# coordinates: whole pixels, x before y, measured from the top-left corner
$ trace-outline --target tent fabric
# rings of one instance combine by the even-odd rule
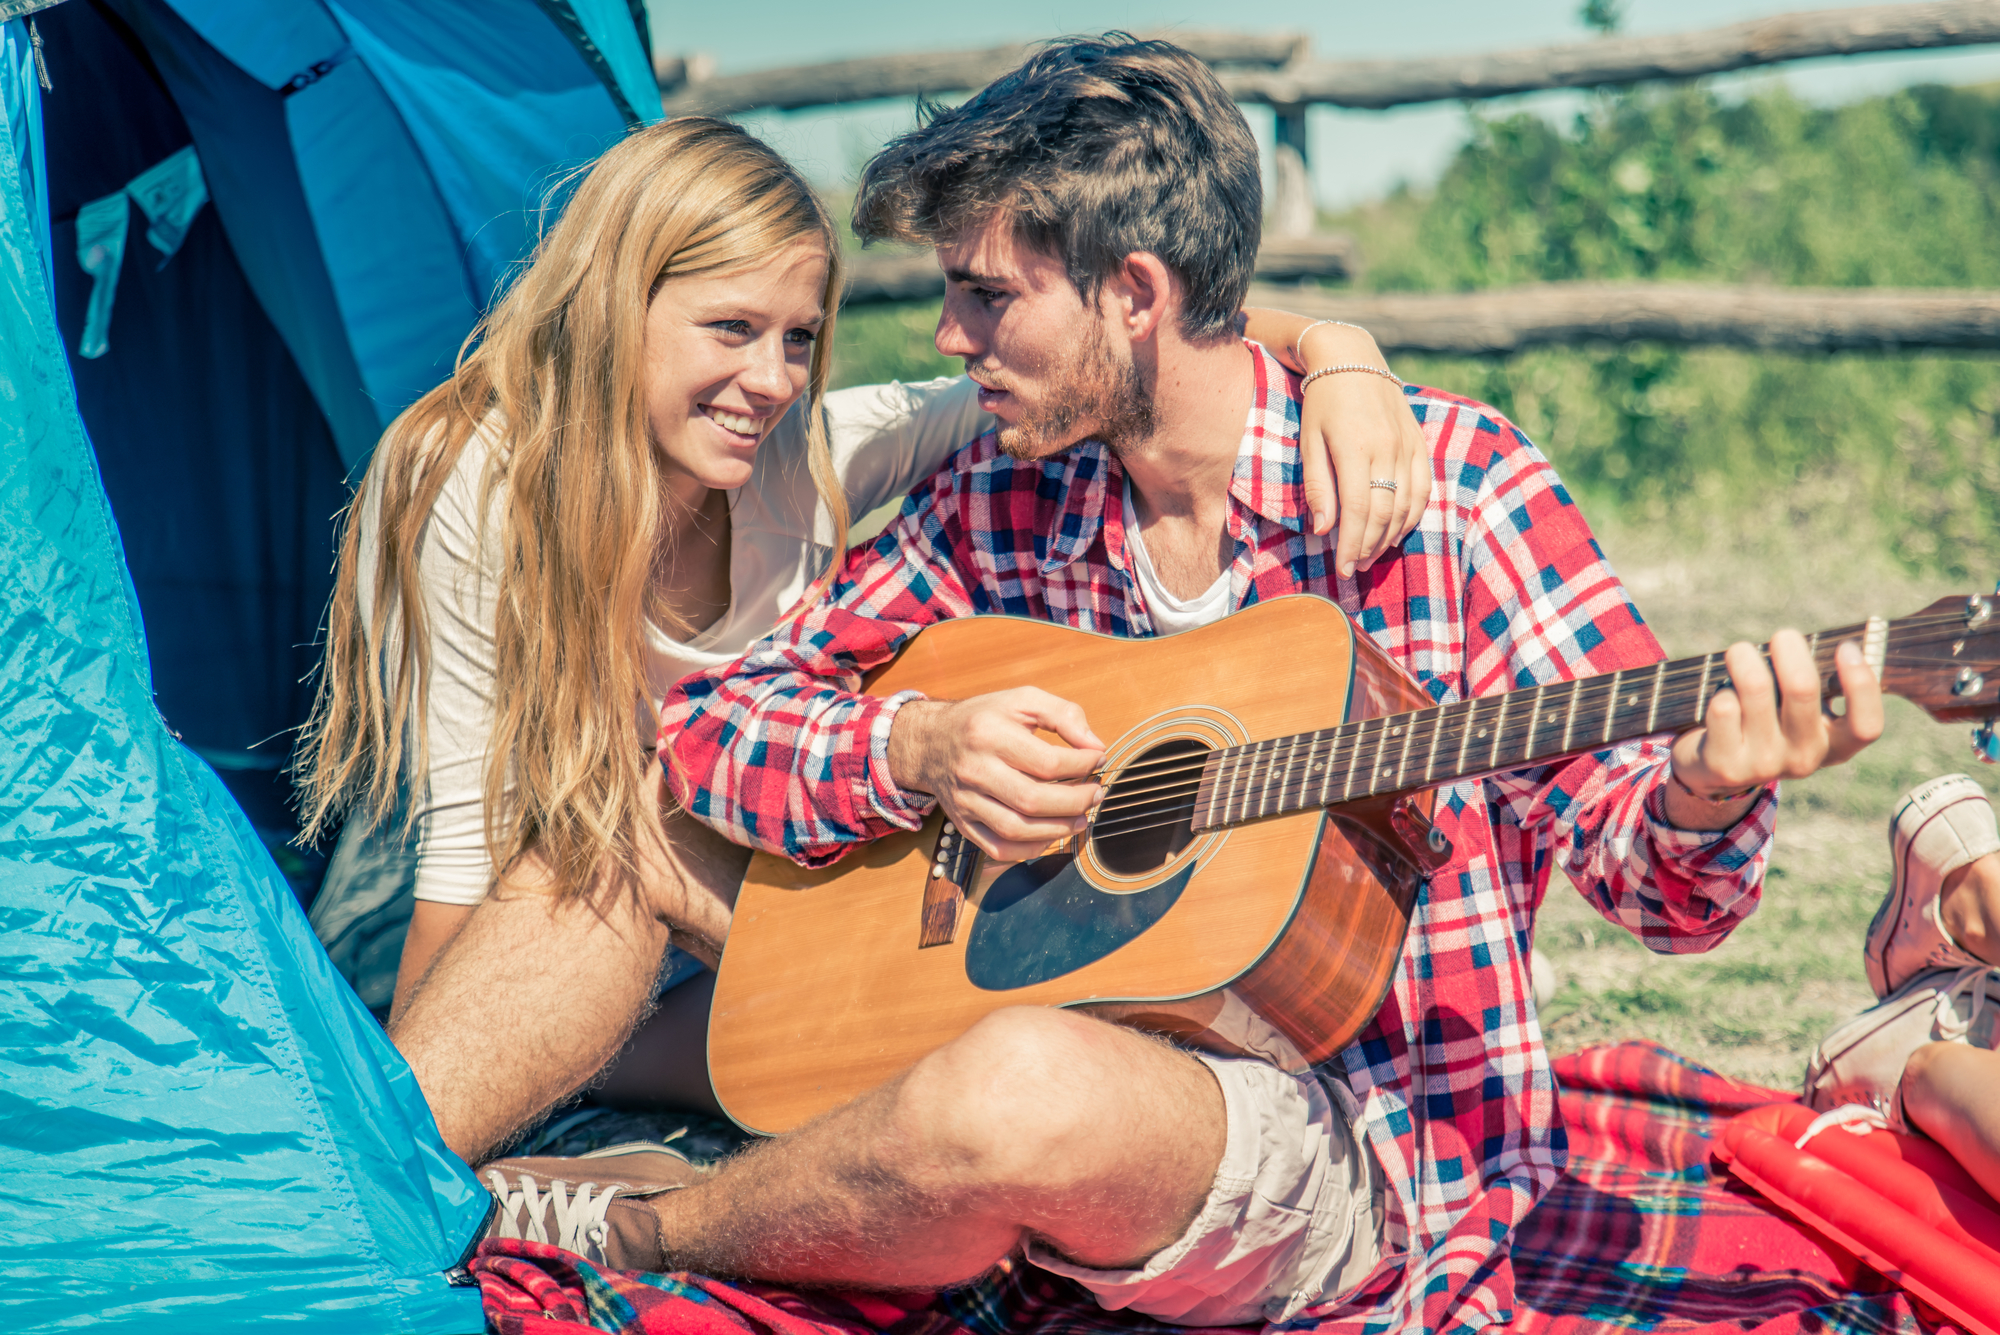
[[[358,474],[383,427],[403,407],[448,375],[459,344],[477,317],[478,304],[462,259],[462,242],[400,116],[318,1],[168,6],[163,0],[111,0],[107,7],[133,34],[191,133],[221,222],[244,274],[331,425],[344,468]],[[273,51],[251,45],[280,17],[295,10],[318,15],[323,24],[302,34],[286,30]],[[53,115],[67,105],[68,62],[57,60]]]
[[[541,185],[562,169],[587,162],[627,130],[626,106],[657,120],[659,104],[628,11],[602,0],[569,0],[561,6],[592,39],[615,83],[608,84],[534,0],[170,0],[175,23],[158,21],[168,0],[120,0],[119,8],[136,26],[149,17],[147,43],[171,40],[207,86],[187,89],[163,60],[162,67],[194,131],[227,227],[241,251],[246,230],[266,231],[254,176],[226,199],[217,159],[229,156],[234,117],[253,107],[290,155],[337,314],[359,379],[294,343],[293,354],[327,410],[350,469],[363,462],[382,426],[446,375],[479,310],[531,244]],[[290,343],[288,321],[323,308],[276,291],[280,281],[246,256],[245,268]],[[372,432],[346,425],[336,402],[359,391],[373,408]],[[210,53],[271,96],[262,100],[207,66]],[[216,116],[197,116],[189,104],[197,91],[215,98]],[[308,244],[289,222],[280,231],[294,246]],[[190,36],[208,53],[190,51]]]
[[[92,360],[108,352],[110,320],[129,230],[130,206],[136,204],[148,219],[147,239],[161,255],[161,267],[177,253],[191,224],[208,197],[197,154],[188,145],[141,173],[119,190],[78,207],[78,265],[94,279],[84,329],[77,346],[78,355]]]
[[[441,1144],[411,1073],[327,963],[282,879],[213,773],[171,735],[154,709],[139,611],[73,392],[43,273],[60,259],[40,243],[20,170],[0,171],[0,560],[0,998],[9,1022],[0,1035],[0,1228],[11,1243],[0,1263],[11,1331],[128,1324],[152,1332],[207,1331],[248,1320],[330,1332],[472,1332],[481,1326],[476,1294],[449,1279],[490,1205],[470,1173]],[[33,159],[32,89],[13,60],[0,64],[0,128],[14,165]],[[23,40],[18,20],[4,28],[7,55]]]
[[[548,183],[625,134],[631,115],[657,117],[659,96],[625,0],[71,0],[40,14],[55,90],[48,103],[57,310],[71,353],[109,351],[76,371],[79,395],[153,631],[156,684],[168,722],[228,777],[262,827],[288,825],[276,772],[309,708],[319,621],[330,593],[333,519],[388,421],[447,376],[482,307],[531,248]],[[136,226],[112,194],[185,149],[211,201],[193,214],[182,250],[163,268],[153,248],[106,235],[77,248],[77,229]]]
[[[289,821],[272,782],[290,747],[290,730],[310,709],[317,628],[330,594],[334,547],[331,519],[345,502],[344,467],[325,416],[247,279],[214,203],[195,209],[171,260],[135,236],[100,290],[117,293],[104,357],[83,359],[94,280],[74,258],[89,202],[107,198],[120,221],[143,230],[143,210],[126,204],[126,188],[163,162],[200,160],[187,124],[136,32],[98,0],[71,0],[38,16],[54,84],[45,111],[58,322],[103,479],[147,618],[155,699],[169,724],[240,787],[261,778],[272,795],[250,814],[257,825],[280,828]]]

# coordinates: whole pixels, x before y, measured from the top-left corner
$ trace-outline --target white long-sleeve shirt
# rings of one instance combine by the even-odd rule
[[[484,429],[469,441],[435,505],[419,543],[419,573],[431,643],[427,712],[428,768],[406,785],[416,809],[418,899],[471,906],[484,898],[494,875],[484,838],[483,785],[492,728],[495,628],[504,497],[496,494],[481,533],[480,494],[496,439]],[[647,701],[635,703],[635,739],[649,751],[655,742],[660,702],[671,685],[687,674],[732,661],[770,630],[826,565],[831,554],[831,519],[814,488],[806,460],[802,409],[795,404],[757,451],[750,480],[729,493],[731,522],[730,605],[719,620],[689,641],[675,641],[654,624],[645,626]],[[907,492],[991,424],[978,408],[976,386],[962,377],[919,383],[859,387],[827,394],[825,408],[833,462],[844,484],[850,515],[857,519]],[[360,506],[359,613],[369,624],[378,551],[380,488],[372,473]]]

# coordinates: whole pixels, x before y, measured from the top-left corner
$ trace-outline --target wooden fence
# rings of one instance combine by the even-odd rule
[[[1537,346],[1641,340],[1773,350],[1894,352],[1921,349],[2000,349],[2000,292],[1928,289],[1753,287],[1709,287],[1669,284],[1578,284],[1490,289],[1472,293],[1375,295],[1254,286],[1249,301],[1318,317],[1337,318],[1366,326],[1385,350],[1500,356]]]
[[[1683,34],[1608,38],[1510,52],[1385,61],[1318,61],[1298,34],[1162,33],[1209,62],[1237,100],[1271,106],[1276,114],[1273,195],[1257,275],[1261,283],[1354,276],[1361,261],[1350,238],[1314,234],[1305,109],[1314,104],[1373,109],[1428,102],[1700,76],[1789,61],[2000,42],[2000,0],[1930,0],[1788,14]],[[1493,355],[1550,343],[1630,339],[1772,348],[1835,350],[2000,348],[2000,293],[1577,284],[1458,294],[1371,297],[1301,288],[1261,288],[1252,299],[1368,324],[1385,348]],[[656,67],[667,113],[798,109],[977,88],[1015,66],[1036,47],[1025,44],[975,50],[883,56],[717,77],[697,58],[663,58]],[[848,303],[936,298],[944,285],[929,255],[865,252],[851,258]]]
[[[1380,61],[1314,61],[1302,36],[1194,32],[1162,34],[1210,62],[1236,98],[1288,109],[1317,103],[1372,110],[1442,100],[1493,97],[1531,91],[1702,76],[1768,64],[1834,56],[2000,42],[2000,4],[1992,0],[1932,0],[1928,3],[1882,5],[1796,13],[1695,32],[1653,37],[1615,37],[1502,53]],[[967,51],[884,56],[688,80],[689,63],[668,57],[663,63],[663,101],[669,115],[698,111],[722,115],[761,109],[791,110],[891,97],[946,93],[980,87],[1017,64],[1036,47],[1024,44]]]

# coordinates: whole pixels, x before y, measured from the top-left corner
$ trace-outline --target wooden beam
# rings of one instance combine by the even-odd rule
[[[1012,69],[1042,46],[1038,43],[1020,43],[977,50],[902,54],[780,68],[663,85],[663,106],[668,116],[698,112],[722,116],[762,108],[786,110],[922,94],[940,94],[979,88]],[[1296,61],[1305,51],[1305,38],[1299,34],[1269,33],[1180,32],[1165,35],[1217,67],[1276,66]],[[661,68],[670,75],[687,71],[685,63],[664,61]]]
[[[878,302],[934,300],[944,292],[944,280],[931,251],[871,249],[846,256],[847,284],[846,306]],[[1340,278],[1352,276],[1360,268],[1353,238],[1342,234],[1320,234],[1298,237],[1267,237],[1259,254],[1255,275],[1266,283],[1309,278]]]
[[[1238,100],[1280,105],[1317,102],[1370,110],[1430,101],[1493,97],[1530,91],[1701,76],[1774,63],[1835,56],[2000,42],[2000,3],[1995,0],[1931,0],[1927,3],[1882,5],[1792,13],[1705,30],[1661,36],[1604,38],[1557,46],[1489,54],[1388,61],[1313,62],[1280,69],[1222,72],[1222,80]]]
[[[1249,303],[1349,321],[1367,327],[1385,350],[1470,355],[1504,355],[1539,346],[1638,341],[1806,352],[2000,349],[2000,291],[1852,288],[1707,287],[1664,284],[1553,284],[1451,294],[1363,295],[1277,287],[1253,287]]]
[[[1652,37],[1615,37],[1513,52],[1391,61],[1306,62],[1303,38],[1287,34],[1176,33],[1167,35],[1217,66],[1223,83],[1237,99],[1283,107],[1314,103],[1371,109],[1434,101],[1493,97],[1530,91],[1701,76],[1793,60],[2000,42],[2000,0],[1928,0],[1924,2],[1798,12],[1706,30]],[[724,115],[761,108],[790,109],[980,88],[1038,49],[1037,44],[1017,44],[981,50],[906,54],[791,67],[662,85],[667,115],[700,111]],[[671,73],[691,72],[691,62],[666,61],[661,68]]]

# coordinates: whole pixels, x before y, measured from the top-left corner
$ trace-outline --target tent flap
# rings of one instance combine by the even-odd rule
[[[45,264],[17,170],[0,171],[0,619],[0,1011],[10,1019],[0,1034],[0,1230],[11,1240],[0,1269],[12,1331],[123,1323],[164,1335],[258,1322],[346,1335],[480,1330],[477,1294],[446,1281],[489,1208],[473,1176],[444,1149],[408,1069],[324,957],[276,868],[215,776],[167,731],[154,707],[138,617],[42,278]],[[0,134],[23,162],[18,86],[0,88]]]

